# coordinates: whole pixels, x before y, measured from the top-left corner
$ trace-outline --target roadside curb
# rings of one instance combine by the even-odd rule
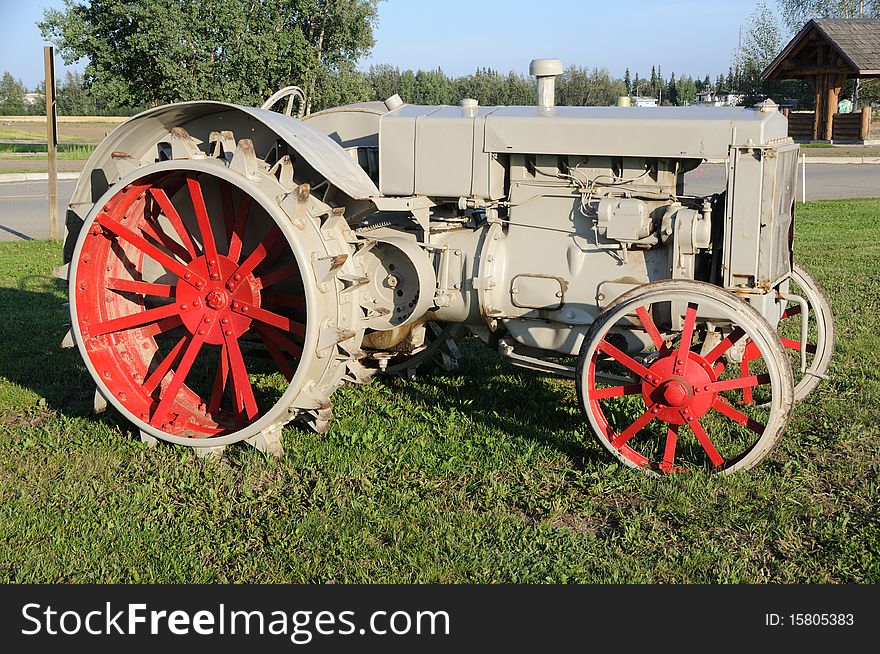
[[[20,182],[43,181],[48,181],[48,173],[5,173],[0,175],[0,183],[5,182]],[[81,173],[77,172],[62,172],[57,175],[58,180],[75,180],[79,178]]]

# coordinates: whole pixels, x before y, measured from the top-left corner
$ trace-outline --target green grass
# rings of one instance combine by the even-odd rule
[[[43,144],[20,144],[0,143],[0,159],[18,159],[25,158],[29,160],[47,160],[47,146]],[[85,160],[89,158],[97,146],[93,144],[83,144],[59,143],[57,153],[58,160]]]
[[[797,410],[782,445],[759,468],[725,479],[696,474],[655,481],[615,464],[582,424],[572,384],[513,368],[488,351],[466,343],[462,370],[456,374],[433,372],[412,381],[379,378],[367,387],[346,387],[334,397],[336,418],[329,433],[320,437],[296,425],[284,429],[285,458],[271,461],[248,447],[228,448],[222,462],[203,461],[179,447],[145,448],[114,410],[96,417],[89,413],[93,388],[76,352],[57,348],[66,328],[65,294],[48,275],[60,256],[57,242],[10,243],[0,246],[0,511],[0,582],[880,582],[880,530],[877,519],[880,425],[880,200],[849,200],[798,205],[796,254],[829,291],[838,322],[838,349],[829,380]]]

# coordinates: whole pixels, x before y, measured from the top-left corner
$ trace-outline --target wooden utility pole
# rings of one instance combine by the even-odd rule
[[[50,239],[57,240],[59,236],[58,195],[57,188],[57,116],[55,92],[54,52],[53,46],[44,46],[45,75],[45,91],[47,126],[48,174],[49,228]]]

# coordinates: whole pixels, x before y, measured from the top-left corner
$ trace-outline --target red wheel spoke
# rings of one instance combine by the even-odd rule
[[[283,280],[296,276],[299,271],[298,266],[295,261],[273,271],[262,275],[258,279],[261,288],[267,288]]]
[[[171,297],[173,288],[171,285],[152,283],[135,280],[129,280],[117,278],[110,278],[107,283],[107,288],[111,290],[136,293],[142,295],[146,295],[158,297]]]
[[[300,336],[305,336],[305,325],[301,323],[254,305],[242,302],[237,302],[233,304],[233,311],[241,315],[252,318],[252,319],[275,327],[285,332],[290,332]]]
[[[649,410],[644,413],[623,432],[613,439],[612,446],[619,449],[634,436],[654,418],[654,414]]]
[[[718,397],[712,407],[738,424],[745,426],[758,434],[763,434],[765,425],[753,419],[732,406],[722,398]]]
[[[652,341],[654,345],[658,350],[662,350],[665,345],[665,341],[657,328],[651,316],[645,307],[637,307],[636,312],[641,322]]]
[[[742,389],[770,383],[770,374],[761,374],[759,375],[752,375],[714,382],[708,385],[710,391],[718,393],[722,391]]]
[[[782,345],[787,348],[795,350],[800,351],[801,347],[801,342],[796,340],[785,338],[780,338]],[[808,343],[806,346],[806,350],[808,353],[815,354],[817,349],[815,344]]]
[[[235,335],[227,335],[224,330],[224,340],[226,344],[230,365],[230,369],[236,396],[240,398],[247,413],[248,419],[253,419],[258,413],[256,402],[243,358]]]
[[[291,340],[282,332],[270,326],[257,325],[255,328],[264,339],[270,340],[293,357],[299,359],[302,355],[302,347]]]
[[[143,311],[89,326],[87,335],[93,337],[105,334],[141,326],[173,315],[177,313],[178,309],[175,303],[172,303]]]
[[[264,259],[260,264],[260,269],[265,270],[269,268],[287,248],[287,242],[283,239],[276,239],[273,245],[269,249]]]
[[[251,198],[249,194],[242,192],[240,196],[238,207],[235,216],[230,241],[229,258],[238,263],[240,258],[247,218],[250,208],[251,202]]]
[[[127,241],[170,271],[182,277],[189,272],[184,265],[149,242],[142,237],[137,235],[126,227],[102,212],[98,216],[96,220],[102,226],[115,234],[120,238]]]
[[[150,222],[145,220],[140,229],[157,243],[162,245],[170,252],[185,262],[190,262],[192,258],[186,249]]]
[[[256,330],[279,369],[289,382],[294,377],[294,370],[286,360],[278,345],[269,337],[265,333],[267,330],[257,325]]]
[[[648,369],[623,352],[603,339],[596,348],[601,351],[642,378],[646,378],[649,373]]]
[[[170,411],[199,351],[203,344],[208,330],[210,326],[206,326],[206,328],[198,331],[205,333],[197,333],[190,338],[183,355],[175,371],[171,380],[165,389],[150,421],[152,425],[160,427],[164,419]]]
[[[663,463],[660,468],[669,473],[673,469],[674,463],[679,425],[670,425],[667,431],[667,436],[664,451]]]
[[[689,303],[686,310],[679,346],[676,355],[676,369],[680,367],[683,369],[686,365],[688,360],[697,314],[697,305],[693,303]]]
[[[590,398],[598,400],[640,393],[642,388],[640,384],[634,384],[632,385],[627,385],[596,389],[589,391]]]
[[[202,244],[203,250],[208,259],[216,261],[217,255],[216,242],[212,230],[205,202],[200,184],[196,176],[187,177],[187,183],[195,214],[202,240]]]
[[[184,335],[146,379],[143,384],[143,389],[147,396],[151,394],[164,378],[180,357],[188,337]]]
[[[750,370],[747,357],[743,356],[743,357],[740,363],[740,372],[741,378],[748,378]],[[743,402],[746,404],[752,404],[754,400],[751,386],[747,386],[743,388]]]
[[[780,320],[783,320],[793,316],[801,314],[801,307],[799,304],[788,308],[781,314]]]
[[[197,254],[194,243],[179,214],[171,202],[168,196],[164,190],[159,188],[150,188],[151,193],[158,203],[164,214],[175,231],[192,259],[196,258]]]
[[[703,427],[697,419],[688,423],[700,444],[706,452],[712,463],[717,468],[724,464],[724,460],[714,445]]]
[[[260,263],[264,261],[281,233],[280,229],[277,225],[273,225],[266,235],[253,251],[238,268],[235,273],[239,275],[243,278],[250,274]]]
[[[208,414],[214,414],[219,411],[227,381],[229,372],[228,353],[227,347],[224,343],[221,347],[212,393],[207,408]]]
[[[710,351],[706,357],[704,357],[707,363],[712,364],[719,358],[725,354],[736,342],[746,334],[740,327],[737,327],[714,348]]]

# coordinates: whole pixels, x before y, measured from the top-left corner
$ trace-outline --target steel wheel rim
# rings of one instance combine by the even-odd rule
[[[635,292],[623,297],[593,324],[582,349],[577,378],[579,398],[585,415],[602,444],[626,465],[656,475],[664,475],[700,466],[683,467],[676,462],[684,427],[702,451],[706,468],[712,472],[727,474],[756,465],[772,450],[785,428],[793,401],[793,389],[790,370],[783,364],[784,354],[770,327],[759,314],[736,298],[722,298],[718,288],[694,282],[659,282],[664,288]],[[660,352],[665,339],[653,321],[649,307],[674,299],[688,305],[683,331],[695,328],[697,311],[702,308],[727,311],[738,319],[741,335],[735,330],[708,352],[683,352],[677,343],[643,365],[605,340],[615,326],[629,314],[638,321],[656,351]],[[719,360],[737,341],[750,336],[764,359],[770,362],[754,384],[747,385],[741,376],[729,377],[731,365],[719,369]],[[750,444],[738,452],[725,451],[702,423],[707,419],[717,423],[719,417],[755,433]],[[769,385],[772,406],[766,407],[766,422],[762,423],[741,409],[730,396],[733,391]],[[600,354],[608,356],[630,372],[634,382],[602,388],[597,386],[596,364]],[[643,403],[636,418],[609,420],[605,404],[625,396],[637,396]],[[656,439],[652,457],[639,448],[639,440],[653,423],[665,431],[663,444]]]
[[[249,437],[284,416],[303,346],[314,338],[306,329],[311,287],[304,281],[290,306],[281,307],[269,298],[273,286],[298,275],[301,263],[288,231],[282,229],[260,193],[243,189],[236,177],[223,171],[206,171],[170,164],[149,175],[132,176],[98,201],[85,224],[74,254],[75,267],[71,271],[71,306],[76,341],[103,395],[145,432],[168,441],[200,447],[225,444]],[[277,400],[256,395],[250,376],[254,340],[260,340],[265,355],[289,384]],[[217,348],[217,363],[210,393],[194,391],[187,383],[194,363],[205,347]],[[204,210],[204,184],[219,186],[222,206]],[[199,231],[188,231],[177,203],[182,192],[192,201],[190,221]],[[170,350],[163,350],[153,337],[175,329],[179,334]],[[121,307],[117,297],[99,298],[103,292],[135,297],[139,310]],[[168,279],[144,281],[144,271],[159,265]],[[218,212],[225,233],[217,233]],[[269,277],[264,284],[253,282],[260,276]],[[260,227],[267,228],[263,234],[252,233]],[[207,232],[214,238],[201,238]]]
[[[806,349],[808,357],[807,370],[801,374],[799,356],[790,356],[795,377],[795,400],[799,402],[812,393],[824,377],[830,367],[831,359],[833,355],[835,334],[833,314],[823,291],[816,280],[802,266],[795,262],[792,268],[791,279],[797,285],[810,306],[810,323],[816,326],[815,338],[810,334]],[[800,305],[792,304],[783,311],[777,326],[777,331],[783,331],[787,325],[797,324],[802,312]],[[780,334],[780,340],[784,348],[793,353],[799,353],[801,343],[799,334],[793,339]],[[743,363],[743,369],[747,370],[755,353],[753,348],[747,348]],[[747,396],[744,400],[748,404],[753,400]]]

